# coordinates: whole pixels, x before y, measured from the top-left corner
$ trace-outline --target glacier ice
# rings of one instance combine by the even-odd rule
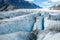
[[[31,32],[33,28],[34,24],[36,21],[36,17],[41,15],[39,14],[41,13],[30,13],[32,14],[22,15],[24,16],[19,16],[8,19],[0,20],[0,34],[13,33],[13,32],[24,31]]]
[[[24,12],[17,10],[13,10],[15,11],[10,11],[0,12],[0,21],[2,19],[6,19],[15,17],[25,15],[33,13],[34,12],[28,12],[30,13],[26,12]]]
[[[0,35],[0,40],[36,40],[36,35],[35,37],[34,33],[25,32],[19,31],[20,32],[16,32],[8,34]]]

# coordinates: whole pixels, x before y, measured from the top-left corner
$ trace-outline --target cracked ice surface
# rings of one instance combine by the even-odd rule
[[[13,10],[15,11],[12,11],[0,12],[0,19],[2,19],[13,18],[13,17],[25,15],[33,13],[34,12],[27,13],[29,12],[24,12],[17,10]]]
[[[37,16],[40,16],[40,13],[31,13],[31,14],[20,16],[19,16],[12,18],[8,19],[0,20],[0,34],[13,33],[13,32],[24,31],[31,32],[33,28],[34,24],[36,20],[35,20]]]
[[[8,34],[0,35],[0,40],[33,40],[34,39],[35,40],[35,37],[33,33],[26,32],[22,32],[21,31],[17,32]]]
[[[57,32],[55,31],[56,32],[51,31],[47,32],[46,31],[44,32],[40,32],[38,35],[38,36],[37,40],[60,40],[60,32],[55,33]]]

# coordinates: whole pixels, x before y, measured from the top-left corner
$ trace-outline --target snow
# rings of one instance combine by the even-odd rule
[[[56,33],[55,35],[47,34],[45,38],[43,39],[46,40],[60,40],[60,33]]]
[[[60,20],[51,20],[47,18],[45,18],[44,23],[45,30],[48,29],[55,30],[59,30],[60,32]]]
[[[60,40],[60,32],[56,31],[44,30],[45,31],[40,30],[38,33],[37,38],[37,40]]]
[[[18,11],[10,11],[4,12],[0,12],[0,19],[5,19],[12,18],[18,16],[20,16],[33,13],[34,12],[27,13],[29,12],[24,12],[20,11],[16,10]]]
[[[26,32],[18,31],[20,32],[16,32],[8,34],[0,35],[0,40],[30,40],[32,38],[32,40],[34,39],[35,40],[35,37],[34,37],[33,33]],[[32,36],[32,35],[33,35],[33,36]]]

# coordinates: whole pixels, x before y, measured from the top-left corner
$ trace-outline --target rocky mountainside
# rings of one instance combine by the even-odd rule
[[[60,10],[60,3],[59,5],[55,6],[57,5],[51,7],[50,9],[56,10]]]
[[[21,0],[3,0],[5,1],[0,1],[1,2],[0,5],[0,9],[1,11],[5,10],[9,10],[18,9],[31,9],[38,8],[42,8],[37,5],[33,3],[27,1]]]

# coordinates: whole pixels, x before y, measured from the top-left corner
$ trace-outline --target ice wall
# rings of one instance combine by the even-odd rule
[[[36,17],[41,15],[39,14],[41,13],[36,12],[38,13],[33,13],[21,16],[19,16],[12,18],[8,19],[0,20],[0,34],[13,33],[13,32],[24,31],[31,32],[33,28],[34,24],[36,21]]]

